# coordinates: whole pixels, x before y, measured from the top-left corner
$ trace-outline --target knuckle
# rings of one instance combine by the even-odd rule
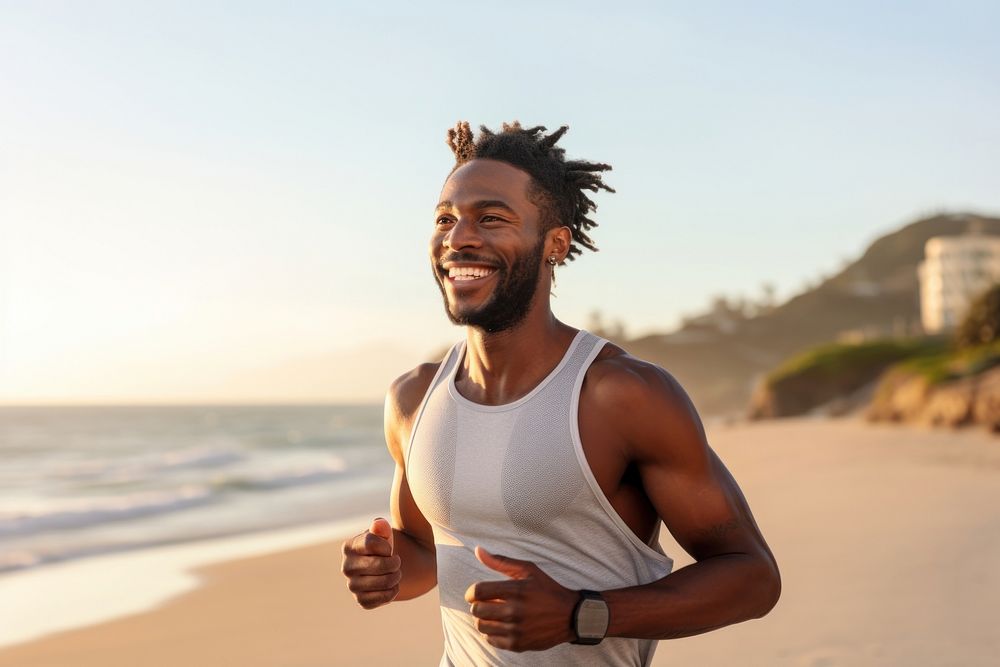
[[[366,533],[359,533],[343,543],[343,549],[345,554],[358,554],[361,550],[359,547],[359,539],[363,545],[363,538]]]
[[[370,569],[370,560],[368,556],[356,556],[351,559],[350,566],[351,571],[358,574],[368,574]]]
[[[366,533],[364,541],[364,549],[367,554],[381,555],[385,552],[387,543],[384,539],[372,533]]]
[[[385,604],[389,600],[385,600],[383,596],[379,594],[368,593],[366,594],[359,594],[357,597],[359,604],[364,608],[369,610]]]
[[[384,575],[391,574],[393,570],[391,559],[387,557],[373,557],[372,568],[375,574]]]

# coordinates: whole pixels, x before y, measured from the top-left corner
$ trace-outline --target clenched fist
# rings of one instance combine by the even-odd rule
[[[344,543],[342,571],[348,580],[348,587],[354,595],[359,605],[366,609],[372,609],[390,602],[398,595],[401,576],[401,562],[399,556],[394,553],[392,528],[384,518],[375,518],[369,529]]]
[[[465,597],[478,630],[484,635],[487,642],[496,647],[513,651],[545,650],[561,643],[572,641],[575,636],[571,628],[571,617],[580,593],[562,586],[533,562],[495,555],[477,545],[474,555],[486,566],[510,578],[505,580],[476,582],[467,589]]]

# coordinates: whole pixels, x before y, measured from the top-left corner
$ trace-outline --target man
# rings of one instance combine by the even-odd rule
[[[557,320],[549,307],[556,267],[595,246],[587,233],[596,223],[586,216],[597,208],[584,191],[611,190],[600,178],[609,165],[567,160],[556,143],[567,127],[546,136],[544,127],[523,128],[517,123],[475,138],[466,122],[448,132],[457,163],[443,187],[430,244],[431,265],[450,320],[467,328],[466,340],[453,346],[442,362],[421,365],[394,381],[386,397],[385,436],[397,468],[391,494],[392,523],[375,518],[369,530],[344,543],[343,571],[359,604],[366,609],[419,596],[439,586],[445,643],[442,665],[647,665],[658,640],[693,635],[767,614],[781,594],[778,568],[735,481],[707,443],[699,418],[684,390],[669,373],[588,332],[577,330]],[[674,572],[658,541],[660,521],[698,562]]]

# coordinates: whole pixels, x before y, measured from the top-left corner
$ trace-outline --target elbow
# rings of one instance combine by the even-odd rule
[[[768,614],[776,605],[780,597],[782,588],[780,572],[775,561],[772,557],[768,556],[761,564],[761,572],[758,579],[760,587],[760,606],[754,618],[760,618]]]

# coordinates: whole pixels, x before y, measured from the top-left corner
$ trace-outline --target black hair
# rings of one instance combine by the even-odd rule
[[[572,260],[582,252],[578,245],[597,252],[597,248],[587,232],[598,224],[587,216],[598,207],[584,191],[596,192],[600,189],[610,192],[616,191],[603,182],[601,172],[612,169],[611,165],[577,160],[565,160],[565,150],[554,145],[569,128],[565,125],[546,136],[544,125],[523,129],[518,121],[503,123],[501,132],[493,132],[485,126],[480,126],[480,135],[475,138],[468,122],[462,121],[448,131],[447,142],[455,155],[456,163],[453,171],[466,162],[478,158],[502,161],[527,172],[532,180],[530,196],[542,211],[543,226],[545,230],[564,225],[571,229],[573,239],[566,259]]]

